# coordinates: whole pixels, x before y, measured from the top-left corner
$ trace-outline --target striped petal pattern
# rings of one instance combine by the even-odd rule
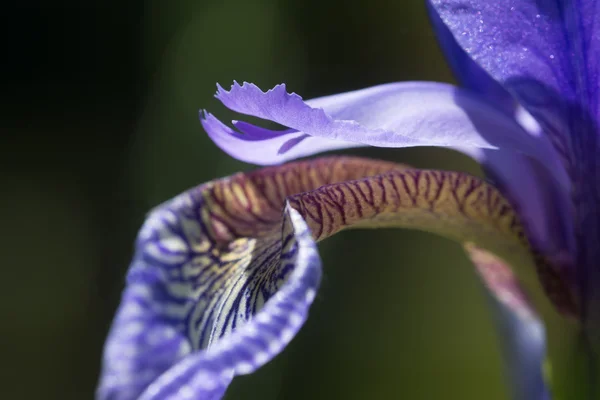
[[[240,174],[191,189],[153,211],[140,231],[123,298],[105,348],[103,372],[97,394],[98,399],[125,400],[141,398],[167,399],[179,390],[184,399],[186,392],[203,399],[220,398],[234,373],[249,373],[276,355],[294,335],[304,320],[318,284],[321,270],[315,244],[300,213],[286,205],[288,195],[304,192],[337,181],[351,180],[400,167],[386,162],[360,163],[341,158],[265,169],[254,173]]]
[[[105,348],[102,376],[96,397],[101,400],[160,399],[220,399],[234,375],[250,373],[270,360],[284,348],[304,322],[319,284],[322,267],[315,243],[346,228],[406,227],[431,231],[490,251],[518,268],[525,282],[537,282],[535,267],[523,229],[513,209],[496,189],[480,179],[457,172],[414,170],[394,163],[346,157],[329,157],[261,169],[210,182],[189,190],[153,211],[140,231],[125,290]],[[510,270],[506,270],[511,285],[494,285],[493,275],[483,276],[501,300],[510,308],[530,312],[518,283]],[[572,300],[568,291],[561,288],[559,280],[553,282],[561,301],[569,312]],[[521,301],[508,301],[508,293]]]

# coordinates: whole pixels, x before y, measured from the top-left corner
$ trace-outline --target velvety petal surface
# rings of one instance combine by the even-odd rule
[[[533,138],[511,117],[496,109],[473,93],[447,84],[428,82],[404,82],[377,86],[365,89],[303,101],[299,95],[287,92],[284,84],[264,92],[251,83],[234,84],[229,92],[220,87],[216,97],[231,110],[278,123],[290,129],[279,132],[255,127],[247,123],[236,123],[239,133],[221,122],[209,113],[201,113],[202,125],[214,142],[227,153],[240,160],[261,165],[273,164],[324,151],[363,145],[385,147],[430,146],[471,148],[507,149],[524,153],[542,160],[551,168],[558,164],[547,144]]]
[[[501,84],[544,125],[546,132],[553,137],[556,146],[564,153],[572,153],[573,149],[570,136],[578,130],[570,119],[578,107],[595,117],[598,113],[597,94],[598,70],[600,61],[597,28],[600,17],[596,0],[523,1],[449,0],[428,0],[461,48],[478,64],[497,81]],[[576,132],[581,136],[585,132]]]
[[[600,13],[598,2],[593,0],[523,1],[445,0],[430,0],[431,4],[461,47],[486,71],[501,84],[535,117],[562,157],[573,183],[573,193],[575,232],[577,239],[576,279],[583,298],[584,315],[591,339],[600,349],[600,291],[600,271],[597,267],[600,251],[597,244],[600,240],[600,190],[598,186],[598,155],[600,151],[598,136],[598,87],[600,54],[598,36]]]
[[[481,95],[488,101],[494,104],[496,108],[501,109],[509,115],[514,113],[516,106],[516,102],[510,93],[509,93],[485,71],[461,48],[448,28],[444,23],[438,14],[428,1],[427,5],[431,22],[440,46],[445,56],[447,62],[461,86],[469,89]]]
[[[105,348],[98,399],[220,399],[234,375],[250,373],[278,354],[293,337],[304,321],[319,284],[321,266],[315,243],[346,228],[404,227],[431,231],[495,254],[514,267],[519,276],[499,279],[493,274],[481,273],[494,296],[512,312],[520,315],[532,313],[519,288],[519,281],[536,290],[538,284],[537,273],[544,273],[546,266],[533,256],[518,218],[512,207],[494,187],[475,177],[455,172],[416,170],[389,162],[343,157],[331,157],[266,168],[207,183],[184,193],[154,210],[140,231],[136,254],[128,275],[127,284]],[[570,292],[559,290],[554,298],[566,313],[575,311]],[[560,288],[561,281],[553,281],[553,288]]]

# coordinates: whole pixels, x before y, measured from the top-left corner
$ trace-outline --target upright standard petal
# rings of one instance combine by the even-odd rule
[[[490,2],[485,0],[428,0],[464,51],[489,74],[501,84],[544,125],[545,131],[553,136],[556,146],[565,154],[573,152],[568,132],[574,127],[569,119],[574,107],[580,107],[595,117],[598,113],[598,93],[597,88],[600,51],[595,30],[600,18],[595,0],[578,0],[540,1],[529,0],[517,1],[503,0]]]
[[[427,230],[487,249],[517,266],[523,282],[537,286],[534,262],[516,214],[497,190],[477,178],[454,172],[410,170],[393,163],[354,158],[332,157],[272,167],[211,182],[190,190],[153,211],[141,231],[125,291],[105,348],[103,370],[96,398],[114,400],[184,398],[219,399],[234,375],[252,372],[275,356],[293,337],[305,319],[319,282],[320,263],[314,243],[346,228],[396,226]],[[507,286],[488,285],[499,299],[506,298]],[[525,309],[524,303],[508,302],[508,307],[518,313]],[[564,290],[558,304],[569,306],[570,294]]]
[[[365,145],[384,147],[430,146],[492,149],[501,148],[524,153],[539,159],[551,168],[557,164],[547,144],[528,135],[513,118],[498,110],[471,92],[446,84],[427,82],[405,82],[378,86],[346,93],[313,99],[305,102],[296,94],[287,93],[284,85],[279,85],[265,93],[249,82],[241,86],[235,83],[229,92],[219,87],[217,97],[227,107],[234,111],[272,121],[290,128],[279,132],[256,127],[247,123],[234,123],[241,134],[217,120],[212,114],[202,113],[201,120],[204,128],[216,144],[235,158],[260,165],[277,163],[323,151]]]
[[[475,62],[470,57],[459,45],[448,28],[428,1],[427,4],[430,18],[440,46],[451,69],[461,86],[472,90],[494,104],[497,108],[502,110],[509,115],[513,115],[516,107],[516,101],[506,90]]]
[[[572,186],[565,174],[552,174],[548,169],[541,166],[536,160],[513,151],[480,149],[467,152],[482,164],[488,176],[518,208],[519,212],[536,248],[546,254],[564,269],[572,268],[573,260],[566,266],[564,257],[575,250],[569,195]],[[426,2],[430,18],[441,48],[451,69],[461,85],[479,94],[510,116],[521,117],[522,125],[531,135],[540,136],[539,126],[531,127],[531,117],[516,102],[514,98],[499,82],[495,80],[461,48],[430,2]]]
[[[429,0],[460,46],[485,70],[500,83],[535,117],[562,157],[573,183],[572,195],[577,246],[575,264],[578,289],[582,294],[587,333],[600,353],[600,288],[600,271],[597,267],[600,251],[597,244],[600,240],[600,189],[598,181],[598,156],[600,149],[598,122],[599,113],[598,88],[600,61],[600,43],[597,39],[600,17],[597,0],[519,1],[451,0]]]

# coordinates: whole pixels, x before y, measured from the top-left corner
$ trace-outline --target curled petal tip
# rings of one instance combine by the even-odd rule
[[[525,256],[520,227],[506,201],[483,181],[460,173],[414,170],[389,162],[349,157],[331,157],[260,169],[207,183],[178,196],[151,214],[140,232],[135,260],[129,272],[127,287],[106,347],[99,400],[161,400],[186,397],[215,400],[221,398],[233,376],[252,372],[272,359],[289,343],[305,321],[320,282],[321,268],[316,242],[350,226],[399,226],[423,229],[448,235],[458,240],[486,244],[519,260]],[[518,303],[507,301],[508,309]],[[212,117],[207,113],[205,123]],[[511,286],[499,285],[502,290]]]
[[[288,160],[328,150],[361,146],[394,147],[429,146],[481,148],[493,149],[502,148],[521,152],[544,159],[546,155],[516,122],[503,113],[498,111],[472,93],[444,84],[411,82],[391,84],[305,101],[297,94],[287,92],[285,84],[280,84],[265,92],[254,84],[245,82],[242,86],[236,83],[227,92],[221,86],[216,97],[230,110],[280,124],[289,129],[265,138],[265,146],[275,151],[264,151],[261,159],[274,158],[270,162],[282,162],[278,151],[282,143],[271,147],[268,140],[286,133],[295,132],[312,136],[311,140],[299,141],[302,145],[292,146],[290,150],[297,147],[297,154],[290,152]]]

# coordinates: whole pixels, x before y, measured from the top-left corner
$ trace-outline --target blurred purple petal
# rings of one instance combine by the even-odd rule
[[[505,365],[505,375],[509,384],[508,388],[513,400],[550,400],[550,395],[543,376],[543,365],[546,359],[545,333],[542,322],[537,319],[527,318],[516,314],[495,298],[491,298],[490,301],[494,319],[498,330],[498,335],[500,342]]]
[[[465,249],[476,268],[484,285],[486,297],[493,313],[493,320],[499,333],[498,337],[501,347],[501,353],[504,360],[504,374],[513,400],[549,400],[549,394],[543,378],[543,364],[545,360],[545,333],[542,323],[531,306],[526,295],[510,267],[500,259],[487,251],[472,245],[466,245]]]

